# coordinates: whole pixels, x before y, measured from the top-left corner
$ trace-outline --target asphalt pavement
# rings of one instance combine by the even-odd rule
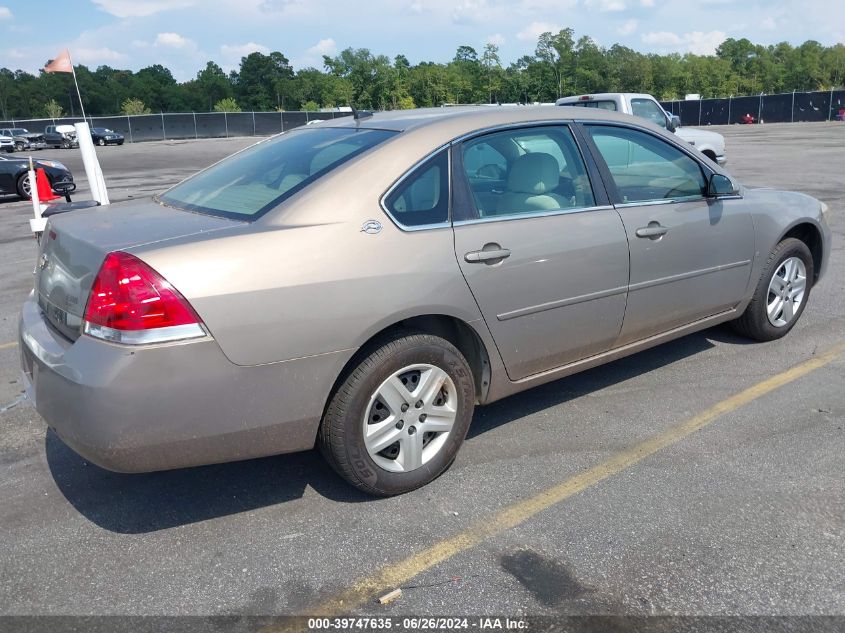
[[[802,320],[787,338],[764,345],[743,340],[726,327],[714,328],[478,409],[466,443],[450,471],[417,492],[390,499],[371,499],[346,486],[314,452],[146,475],[116,475],[85,462],[53,435],[21,395],[15,330],[18,309],[30,288],[35,246],[26,224],[31,209],[17,199],[0,200],[0,552],[0,615],[263,615],[324,612],[381,615],[555,615],[560,614],[845,616],[845,207],[842,176],[845,123],[713,127],[727,137],[728,169],[746,184],[799,190],[824,200],[833,210],[834,245],[828,274],[812,293]],[[241,138],[140,144],[98,149],[114,201],[149,195],[255,140]],[[84,174],[76,151],[40,152],[72,168],[84,197]],[[372,599],[396,586],[404,588],[400,598],[383,607]]]

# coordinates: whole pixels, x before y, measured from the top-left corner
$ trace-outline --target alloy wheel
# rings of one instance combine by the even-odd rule
[[[804,300],[806,288],[806,267],[802,259],[798,257],[789,257],[781,263],[775,272],[769,284],[767,302],[767,313],[769,322],[776,327],[784,327],[793,321]]]

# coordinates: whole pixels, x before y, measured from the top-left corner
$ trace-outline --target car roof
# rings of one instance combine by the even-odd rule
[[[630,123],[631,119],[629,115],[615,113],[608,111],[594,111],[582,108],[542,105],[538,106],[466,106],[439,108],[429,108],[380,112],[356,120],[352,117],[344,117],[324,122],[320,127],[356,127],[368,129],[383,129],[397,131],[409,131],[424,128],[429,132],[442,131],[457,136],[486,128],[514,123],[528,122],[580,120],[614,120]]]

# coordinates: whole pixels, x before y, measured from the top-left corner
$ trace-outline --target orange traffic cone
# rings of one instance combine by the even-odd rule
[[[39,200],[42,204],[54,200],[62,198],[53,192],[49,182],[49,180],[44,169],[39,167],[36,171],[36,181]]]

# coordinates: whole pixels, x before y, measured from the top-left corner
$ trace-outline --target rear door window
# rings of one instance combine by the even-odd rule
[[[585,165],[571,132],[567,125],[518,128],[490,134],[464,142],[462,149],[464,169],[474,201],[478,218],[501,217],[591,207],[595,202]],[[468,167],[465,160],[476,152],[479,145],[493,146],[505,161],[502,177],[492,182],[479,177],[472,164]]]

